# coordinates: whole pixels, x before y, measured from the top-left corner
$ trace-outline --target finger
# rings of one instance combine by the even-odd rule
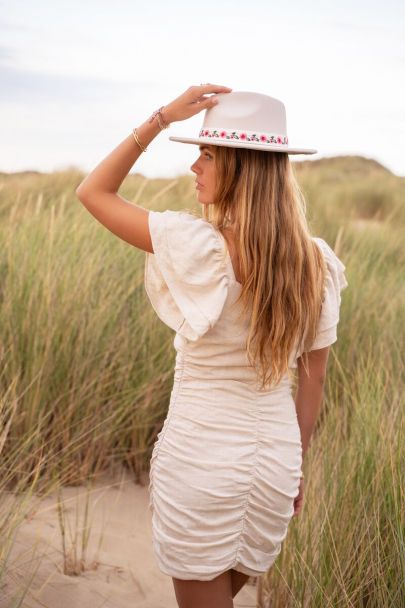
[[[207,83],[198,87],[197,88],[201,89],[204,93],[211,92],[219,92],[227,90],[229,91],[232,90],[231,88],[226,86],[213,84],[211,83]]]
[[[203,108],[209,108],[214,106],[217,105],[218,101],[218,99],[214,96],[212,96],[208,98],[201,101],[199,105]]]
[[[210,99],[214,96],[208,96],[201,94],[203,95],[199,95],[196,99],[197,102],[202,102]]]

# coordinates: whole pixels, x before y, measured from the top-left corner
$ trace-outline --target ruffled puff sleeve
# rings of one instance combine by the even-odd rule
[[[154,253],[146,252],[144,279],[145,289],[152,306],[160,319],[177,333],[192,341],[196,341],[215,325],[223,309],[228,291],[228,275],[226,269],[226,253],[220,236],[214,226],[204,219],[185,212],[167,210],[162,212],[149,211],[148,222]]]
[[[320,349],[330,345],[337,340],[337,326],[339,322],[341,299],[341,291],[347,287],[348,283],[345,274],[346,267],[336,255],[330,246],[321,238],[317,237],[313,237],[313,239],[321,249],[326,263],[326,282],[324,298],[316,336],[310,350]]]

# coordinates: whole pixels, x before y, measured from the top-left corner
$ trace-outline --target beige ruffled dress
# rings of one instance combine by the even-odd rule
[[[163,573],[181,579],[210,580],[231,568],[252,576],[259,576],[268,570],[278,556],[290,522],[302,472],[302,445],[290,379],[287,373],[277,387],[260,391],[255,371],[248,363],[245,346],[249,319],[238,320],[239,305],[234,305],[242,286],[236,281],[225,239],[207,220],[188,213],[169,210],[149,212],[149,224],[154,254],[146,253],[145,272],[145,290],[159,319],[175,331],[174,344],[176,351],[173,385],[167,416],[155,443],[151,459],[149,484],[153,547],[158,566]],[[336,342],[342,289],[348,285],[343,264],[323,239],[313,237],[322,249],[328,269],[326,291],[317,335],[311,350],[324,347]],[[290,356],[290,367],[297,367],[299,352]]]

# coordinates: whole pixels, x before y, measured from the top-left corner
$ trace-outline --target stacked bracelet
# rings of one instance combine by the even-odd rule
[[[141,149],[143,153],[147,151],[147,148],[144,148],[140,142],[139,139],[136,128],[135,127],[132,131],[133,136],[135,140]]]
[[[149,120],[150,124],[151,123],[156,115],[160,129],[162,130],[169,127],[171,123],[166,123],[163,118],[162,112],[161,112],[164,107],[165,106],[161,106],[160,108],[154,111]]]
[[[161,130],[162,130],[169,127],[171,123],[166,123],[163,118],[161,111],[164,107],[165,106],[161,106],[159,109],[155,110],[149,120],[150,124],[152,122],[155,117],[156,116],[160,129]],[[135,127],[132,131],[133,136],[136,142],[139,146],[141,148],[142,152],[146,152],[148,148],[144,148],[140,142],[136,128]]]

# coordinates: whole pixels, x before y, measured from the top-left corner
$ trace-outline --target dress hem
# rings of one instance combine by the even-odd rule
[[[187,580],[210,581],[216,578],[228,570],[232,569],[252,577],[259,577],[266,573],[273,564],[277,556],[276,556],[265,570],[261,571],[254,570],[244,565],[240,562],[235,560],[228,566],[219,572],[215,573],[200,574],[196,573],[189,573],[186,575],[182,572],[175,570],[169,570],[158,564],[158,566],[161,572],[169,576],[182,580]]]

